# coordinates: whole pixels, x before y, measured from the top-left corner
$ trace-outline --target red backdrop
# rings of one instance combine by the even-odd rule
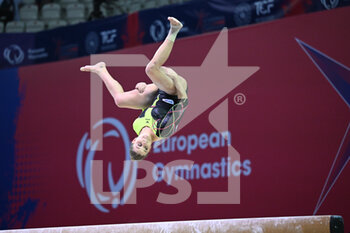
[[[9,216],[17,213],[28,199],[33,200],[35,206],[29,216],[26,227],[60,226],[197,219],[325,214],[338,214],[344,216],[346,223],[350,219],[349,190],[350,169],[346,164],[349,155],[344,149],[349,143],[349,134],[345,135],[350,119],[349,107],[318,68],[317,61],[331,62],[331,58],[348,67],[350,63],[350,32],[347,28],[350,17],[350,7],[301,16],[230,30],[228,34],[228,66],[260,67],[258,71],[237,87],[224,94],[211,106],[177,133],[177,137],[205,133],[209,135],[217,131],[208,120],[211,111],[228,99],[228,129],[231,134],[231,144],[240,154],[241,162],[247,161],[240,176],[240,204],[197,204],[197,192],[208,191],[225,191],[228,177],[209,177],[190,180],[192,195],[183,203],[172,205],[160,204],[156,200],[160,192],[174,194],[177,190],[163,181],[137,191],[137,204],[128,204],[114,208],[110,205],[103,205],[110,213],[101,212],[95,205],[91,204],[85,188],[79,183],[77,168],[78,147],[85,133],[90,133],[90,79],[88,74],[79,71],[79,67],[90,63],[89,57],[79,59],[20,68],[19,72],[22,101],[17,120],[14,188],[9,195],[11,210]],[[177,41],[167,65],[172,66],[200,66],[219,33],[212,33]],[[202,149],[198,147],[189,154],[176,148],[173,152],[152,153],[147,160],[164,164],[177,159],[189,159],[198,164],[221,162],[228,154],[226,147]],[[104,161],[104,190],[109,192],[107,163],[111,161],[114,179],[118,180],[122,171],[125,151],[123,141],[109,138],[104,140],[104,150],[96,152],[95,159]],[[134,118],[138,116],[138,111],[117,108],[104,87],[103,116],[117,119],[125,126],[130,139],[135,136],[131,126]],[[123,86],[125,90],[133,89],[136,83],[148,80],[143,68],[127,67],[109,67],[110,72]],[[117,53],[144,54],[150,59],[160,44],[153,44],[120,51]],[[204,102],[212,87],[202,87],[200,82],[189,87],[189,92],[201,93]],[[314,54],[321,53],[327,56],[313,62],[308,55],[311,50],[299,43],[296,38],[314,48]],[[238,92],[246,98],[244,104],[239,105],[233,99]],[[320,196],[324,200],[315,212]],[[349,72],[345,72],[340,78],[349,78]],[[330,170],[339,150],[335,166]],[[186,115],[191,111],[191,100]],[[83,160],[89,151],[84,150]],[[13,227],[22,226],[18,221]],[[105,132],[112,127],[104,126]],[[214,84],[218,77],[212,76]],[[216,76],[222,75],[219,68]],[[331,69],[337,72],[337,65]]]

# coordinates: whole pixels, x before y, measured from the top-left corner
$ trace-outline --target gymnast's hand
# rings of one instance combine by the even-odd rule
[[[140,92],[138,93],[143,93],[146,88],[147,84],[144,82],[140,82],[138,83],[137,83],[135,88]]]

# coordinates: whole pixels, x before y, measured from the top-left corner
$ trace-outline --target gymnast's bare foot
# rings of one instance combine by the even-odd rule
[[[178,32],[183,26],[181,22],[175,18],[173,17],[168,17],[169,23],[170,21],[171,30],[174,30]]]
[[[80,68],[81,71],[88,72],[92,72],[97,74],[102,72],[106,70],[106,66],[105,62],[100,62],[94,65],[87,65],[83,67]]]

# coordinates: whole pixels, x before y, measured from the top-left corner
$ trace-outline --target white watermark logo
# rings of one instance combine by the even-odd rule
[[[227,178],[227,186],[224,191],[210,192],[197,192],[197,204],[240,204],[240,178],[242,174],[246,176],[252,172],[250,160],[241,161],[239,152],[231,145],[231,137],[228,128],[228,98],[223,101],[210,112],[208,122],[218,131],[208,135],[204,134],[198,135],[179,136],[175,135],[169,138],[168,144],[173,142],[180,154],[185,151],[190,155],[193,150],[219,146],[227,147],[227,156],[219,158],[215,162],[199,164],[189,159],[183,159],[175,160],[165,164],[159,162],[155,164],[147,160],[137,161],[129,161],[128,137],[124,126],[118,120],[111,118],[103,118],[103,83],[94,73],[90,73],[91,77],[90,128],[90,138],[86,132],[81,140],[77,155],[77,169],[80,185],[85,188],[91,201],[100,211],[110,212],[103,204],[112,204],[113,209],[120,205],[137,203],[137,189],[149,187],[158,182],[165,182],[179,190],[176,194],[159,193],[157,202],[165,204],[174,204],[183,203],[193,194],[190,180],[196,177],[205,179],[223,177]],[[200,66],[170,67],[186,78],[190,91],[188,95],[190,104],[180,123],[178,131],[190,123],[214,104],[259,70],[257,66],[228,66],[228,31],[223,29]],[[125,149],[125,157],[123,173],[116,184],[114,183],[112,165],[108,163],[108,179],[110,192],[102,192],[103,176],[103,161],[94,160],[94,151],[103,151],[103,140],[110,137],[123,140]],[[101,55],[92,55],[90,61],[92,65],[102,60],[110,67],[145,67],[150,60],[143,54],[103,54]],[[165,152],[167,144],[156,144],[154,148],[155,152]],[[103,127],[106,123],[115,126],[115,131],[103,133]],[[142,168],[147,174],[139,180],[136,172]],[[210,90],[210,95],[203,93],[203,88]],[[83,161],[84,153],[87,159]]]

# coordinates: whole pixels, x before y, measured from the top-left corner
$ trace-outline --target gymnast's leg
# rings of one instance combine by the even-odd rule
[[[183,26],[178,20],[172,17],[168,17],[169,22],[171,27],[169,33],[164,41],[158,49],[152,59],[149,63],[146,68],[146,72],[149,77],[156,86],[160,89],[168,93],[173,95],[177,94],[177,90],[173,79],[177,76],[174,71],[175,75],[173,76],[168,75],[164,68],[162,66],[167,60],[172,50],[174,42],[176,38],[177,34]]]
[[[92,72],[98,75],[102,80],[105,84],[109,92],[116,101],[118,95],[122,93],[124,93],[124,91],[122,87],[109,73],[104,62],[100,62],[94,65],[88,65],[80,68],[81,71],[90,72]]]
[[[109,73],[104,62],[100,62],[94,65],[88,65],[80,68],[81,71],[90,72],[96,73],[102,80],[106,86],[109,92],[112,96],[116,105],[121,108],[138,109],[143,109],[149,105],[149,101],[150,97],[152,97],[154,92],[156,92],[157,88],[154,84],[146,86],[142,93],[135,89],[133,90],[124,92],[124,91],[120,83],[113,78]]]

